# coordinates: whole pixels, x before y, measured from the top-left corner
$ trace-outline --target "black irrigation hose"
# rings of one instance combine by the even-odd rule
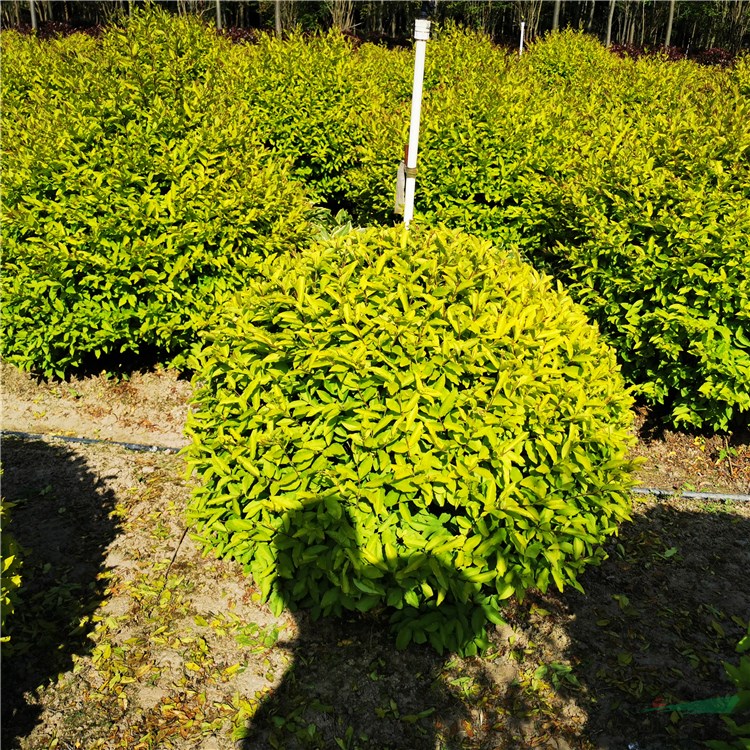
[[[54,439],[72,443],[113,445],[125,448],[132,451],[174,454],[181,449],[162,446],[131,443],[90,438],[75,437],[60,435],[33,434],[15,431],[1,430],[0,435],[4,435],[26,439],[37,440]],[[711,501],[750,502],[750,494],[733,494],[670,490],[646,487],[637,487],[630,490],[632,493],[640,495],[652,495],[658,498],[675,497],[694,500]]]
[[[692,499],[706,501],[750,502],[750,495],[746,494],[732,494],[671,490],[667,490],[655,488],[638,487],[630,489],[632,493],[640,495],[653,495],[657,497],[676,497],[686,499]]]
[[[132,451],[158,453],[174,454],[179,452],[179,448],[114,441],[99,439],[50,434],[35,434],[16,431],[4,430],[0,430],[0,435],[20,438],[30,440],[59,440],[65,442],[83,444],[98,444],[111,445],[125,448]]]

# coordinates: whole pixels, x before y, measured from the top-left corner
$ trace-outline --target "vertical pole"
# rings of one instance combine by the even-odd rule
[[[216,0],[216,26],[218,30],[222,30],[223,26],[222,21],[222,15],[221,11],[220,0]]]
[[[524,43],[525,21],[521,21],[520,39],[519,50],[519,56],[523,55]]]
[[[420,18],[415,20],[414,37],[416,44],[411,115],[406,167],[404,218],[404,223],[407,227],[413,218],[416,181],[416,172],[424,72],[427,42],[430,34],[430,20]]]
[[[31,23],[33,31],[37,31],[38,26],[35,5],[35,0],[29,0],[30,11],[31,17]]]

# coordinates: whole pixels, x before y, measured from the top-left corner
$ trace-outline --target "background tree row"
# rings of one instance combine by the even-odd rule
[[[720,47],[735,53],[750,44],[750,0],[714,0],[699,3],[671,0],[515,0],[504,2],[493,0],[438,1],[437,20],[443,23],[450,21],[488,33],[496,42],[512,44],[517,41],[521,19],[526,22],[527,37],[532,38],[551,29],[568,27],[581,28],[607,42],[622,45],[645,47],[674,46],[686,51]],[[163,0],[157,4],[177,14],[198,14],[227,28],[272,30],[282,33],[298,28],[304,31],[324,30],[332,26],[366,39],[380,38],[394,42],[403,41],[410,36],[414,18],[420,11],[421,3],[402,0],[336,0],[314,1],[297,0],[235,1],[219,0],[219,14],[215,0]],[[115,0],[94,2],[37,0],[16,0],[2,5],[3,26],[40,26],[41,30],[64,30],[64,26],[81,27],[107,25],[120,14],[132,12],[144,0]]]

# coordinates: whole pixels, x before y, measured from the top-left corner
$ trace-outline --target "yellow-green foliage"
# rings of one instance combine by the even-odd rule
[[[625,373],[648,402],[668,404],[675,421],[724,429],[734,415],[750,409],[750,200],[750,99],[747,95],[747,59],[727,71],[659,60],[621,60],[581,33],[566,32],[537,43],[519,60],[470,35],[452,32],[429,44],[416,210],[428,222],[443,222],[489,238],[507,238],[519,243],[534,264],[560,278],[616,348]],[[404,103],[395,100],[373,115],[371,148],[391,156],[365,155],[352,176],[353,190],[369,217],[384,217],[388,211],[393,170],[384,171],[382,163],[396,163],[407,117]],[[367,185],[376,186],[378,198],[361,197]]]
[[[202,481],[188,513],[206,545],[245,564],[272,605],[310,606],[315,614],[387,605],[399,611],[399,644],[429,639],[437,648],[482,647],[478,624],[498,616],[502,600],[533,587],[576,585],[579,572],[601,556],[600,544],[628,516],[630,396],[626,392],[613,354],[569,297],[519,259],[487,242],[449,229],[404,232],[402,228],[347,233],[266,269],[266,277],[223,308],[196,366],[196,391],[187,429],[192,441],[187,461]]]
[[[157,348],[166,359],[181,363],[185,351],[199,336],[206,315],[226,291],[241,287],[260,259],[297,247],[308,237],[310,205],[301,186],[290,178],[288,166],[258,143],[259,134],[236,120],[227,106],[233,73],[223,63],[229,45],[196,19],[172,19],[165,13],[136,14],[125,30],[111,28],[99,43],[78,35],[49,43],[4,33],[4,46],[3,317],[2,355],[8,360],[48,375],[64,373],[83,362],[88,354],[137,350],[145,343]]]
[[[335,32],[310,38],[295,35],[282,43],[273,37],[262,37],[252,46],[239,45],[232,50],[227,62],[233,73],[234,111],[239,121],[261,134],[265,144],[292,161],[295,176],[305,181],[319,202],[360,210],[353,201],[349,188],[350,173],[357,164],[361,152],[368,150],[372,127],[372,111],[398,91],[403,99],[410,95],[411,79],[408,54],[395,53],[370,45],[355,51],[350,40]]]
[[[4,32],[4,305],[3,356],[50,374],[78,364],[86,354],[151,344],[179,363],[225,288],[237,289],[260,257],[302,246],[310,232],[300,180],[321,207],[347,209],[359,223],[390,223],[395,172],[408,132],[413,53],[351,43],[337,34],[232,45],[198,22],[153,11],[137,15],[99,41],[79,36],[47,43]],[[428,46],[416,209],[422,223],[449,225],[486,238],[517,244],[534,265],[560,279],[616,349],[624,373],[647,402],[667,404],[673,421],[722,429],[750,407],[750,160],[750,105],[747,57],[726,71],[657,59],[620,59],[580,32],[558,33],[532,45],[522,57],[494,48],[486,37],[449,28],[437,31]]]
[[[722,717],[732,738],[730,741],[716,740],[707,742],[706,746],[714,750],[748,750],[750,746],[750,655],[745,655],[750,649],[750,623],[748,623],[747,634],[740,641],[736,648],[737,652],[742,654],[739,664],[735,666],[725,662],[724,667],[728,676],[736,688],[736,702],[730,715]]]
[[[17,597],[17,592],[21,584],[20,568],[21,564],[19,547],[14,538],[7,530],[8,522],[8,512],[11,508],[12,504],[0,499],[0,540],[1,552],[0,556],[2,564],[1,576],[2,582],[0,596],[0,629],[3,633],[0,637],[0,642],[6,642],[11,639],[5,634],[7,619],[13,613]]]
[[[562,279],[617,349],[625,374],[649,403],[668,403],[673,421],[724,429],[734,415],[750,409],[748,333],[750,242],[748,145],[750,141],[746,58],[727,71],[657,59],[625,60],[613,56],[595,40],[574,32],[559,33],[533,45],[521,59],[493,47],[486,37],[449,28],[436,34],[428,47],[416,211],[428,223],[442,222],[483,236],[517,242],[536,265]],[[233,54],[248,114],[274,147],[294,158],[296,173],[325,204],[349,209],[361,222],[388,222],[392,203],[395,167],[402,156],[409,123],[411,54],[363,45],[355,50],[344,40],[332,35],[311,41],[295,38],[286,45],[269,38],[256,47],[236,49]]]

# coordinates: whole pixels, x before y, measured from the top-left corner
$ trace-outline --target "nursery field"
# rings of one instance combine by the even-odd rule
[[[415,219],[406,231],[392,211],[395,175],[408,128],[413,52],[357,43],[337,33],[235,43],[199,20],[147,7],[93,37],[49,39],[3,31],[2,260],[0,338],[3,390],[3,746],[23,748],[579,748],[746,748],[750,702],[750,503],[634,497],[634,486],[748,495],[750,485],[750,56],[720,70],[685,61],[618,58],[581,32],[552,33],[518,57],[463,29],[438,29],[428,47]],[[711,712],[674,705],[707,699]]]
[[[238,564],[204,557],[185,531],[184,509],[191,491],[181,456],[4,436],[3,444],[4,498],[13,502],[15,534],[26,550],[23,572],[26,597],[11,631],[15,648],[3,657],[3,746],[24,748],[222,748],[291,747],[402,748],[620,748],[630,741],[645,749],[704,747],[700,740],[723,735],[718,717],[645,712],[657,698],[676,703],[732,693],[720,661],[737,662],[735,647],[748,617],[750,504],[638,501],[634,515],[608,549],[609,559],[583,576],[584,592],[536,594],[504,611],[508,623],[492,629],[488,653],[478,657],[439,656],[426,644],[398,651],[381,613],[311,621],[303,611],[274,617]],[[7,365],[3,367],[4,430],[79,436],[180,447],[190,387],[169,372],[135,374],[128,382],[92,377],[43,385]],[[735,439],[732,470],[720,456],[724,441],[709,437],[705,442],[670,431],[648,438],[648,427],[636,450],[646,458],[646,483],[740,493],[750,486],[750,440]]]

